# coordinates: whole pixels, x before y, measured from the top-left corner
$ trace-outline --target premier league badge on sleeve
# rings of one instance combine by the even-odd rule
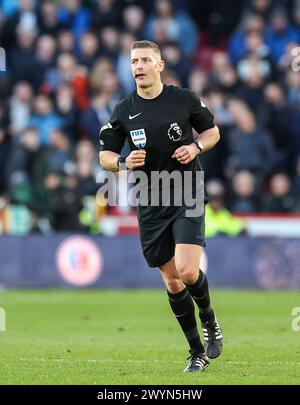
[[[134,145],[140,149],[142,149],[145,147],[146,143],[146,137],[145,130],[143,129],[138,129],[130,131],[131,138]]]

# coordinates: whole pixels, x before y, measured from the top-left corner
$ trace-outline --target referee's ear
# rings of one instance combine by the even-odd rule
[[[164,60],[161,59],[158,63],[159,71],[160,72],[162,72],[163,71],[165,67],[165,63]]]

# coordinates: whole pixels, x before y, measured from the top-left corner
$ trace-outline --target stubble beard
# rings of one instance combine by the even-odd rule
[[[152,87],[152,84],[146,83],[136,83],[138,88],[144,89],[142,90],[148,89]]]

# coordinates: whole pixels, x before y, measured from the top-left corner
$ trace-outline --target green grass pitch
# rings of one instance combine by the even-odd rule
[[[210,366],[205,372],[186,374],[182,372],[187,363],[187,347],[183,334],[170,310],[165,292],[161,290],[41,290],[37,291],[0,291],[0,306],[6,310],[6,332],[0,332],[1,357],[0,362],[0,384],[95,384],[99,385],[130,384],[138,385],[149,384],[175,384],[194,385],[217,384],[300,384],[300,332],[294,332],[291,327],[292,318],[291,313],[293,307],[300,307],[299,292],[274,292],[230,290],[214,290],[210,294],[224,333],[224,350],[219,359],[212,360]]]

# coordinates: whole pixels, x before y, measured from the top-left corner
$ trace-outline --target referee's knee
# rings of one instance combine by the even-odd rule
[[[199,268],[195,268],[195,267],[190,265],[186,265],[180,269],[178,269],[182,282],[187,285],[193,284],[198,280],[199,276]]]
[[[182,279],[173,278],[175,279],[164,279],[167,290],[171,293],[174,294],[181,292],[185,287],[185,284],[180,280]]]

